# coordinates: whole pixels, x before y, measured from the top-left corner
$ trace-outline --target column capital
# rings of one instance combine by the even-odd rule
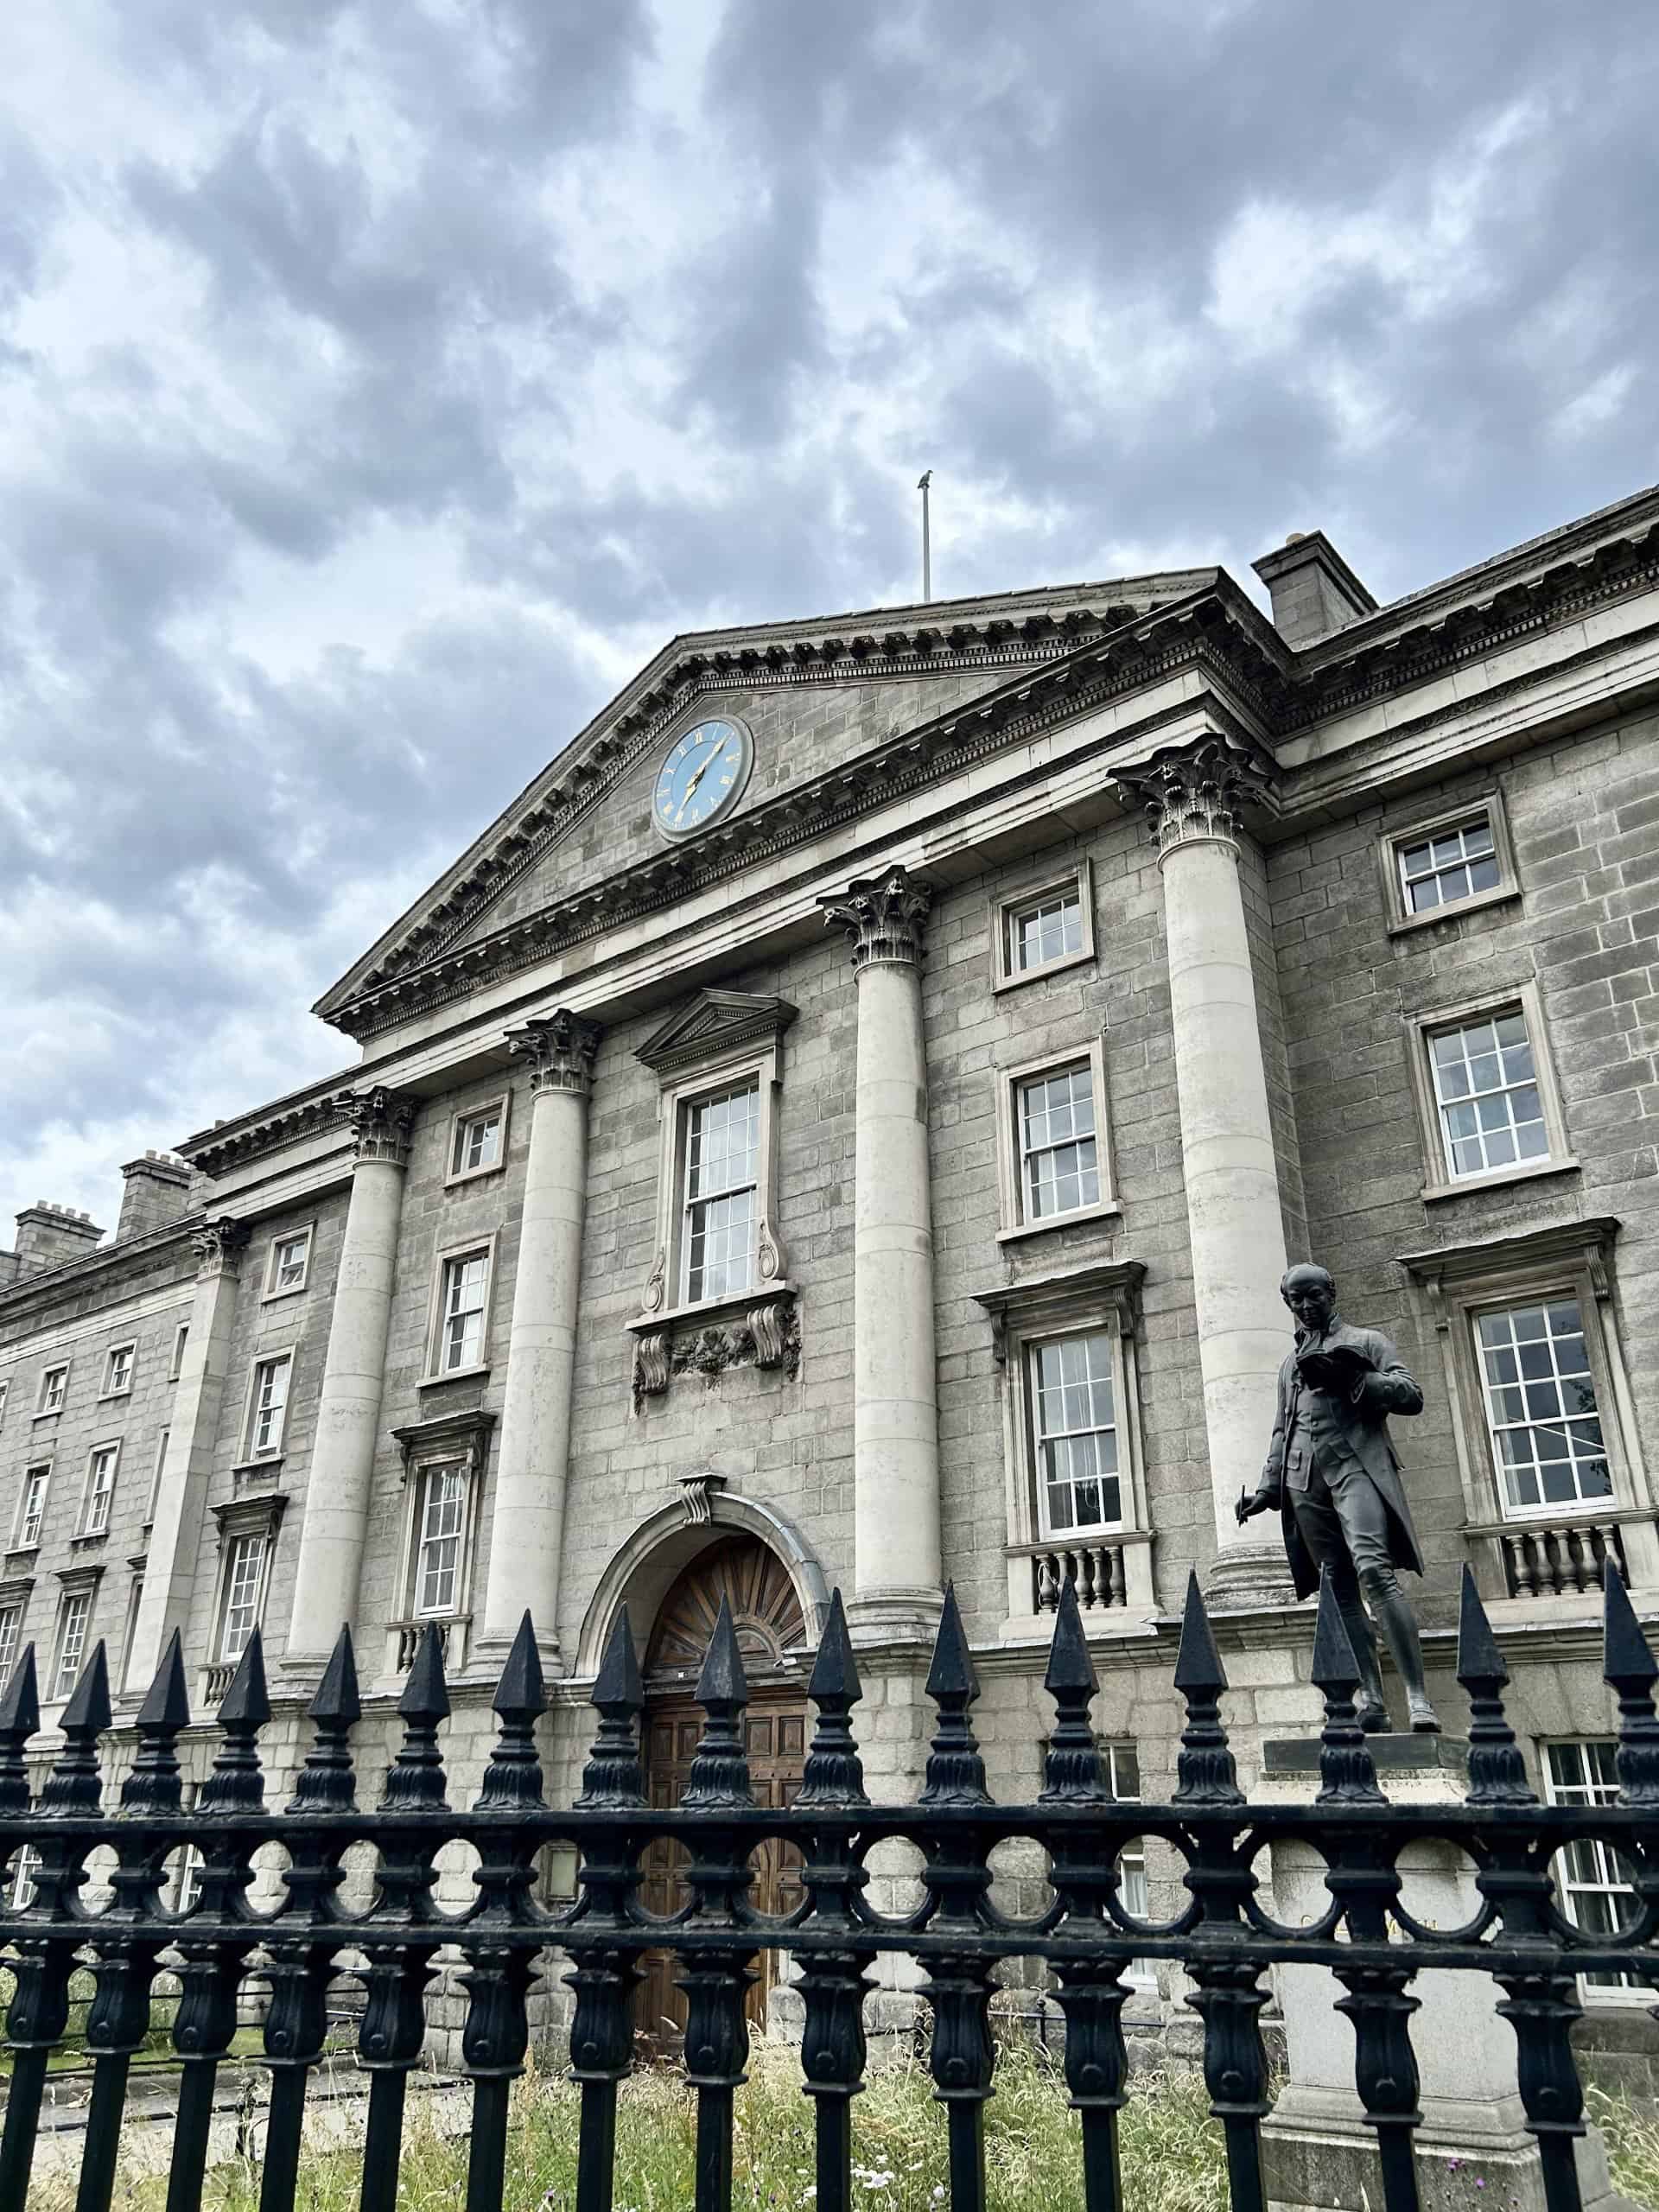
[[[875,963],[919,967],[923,961],[925,921],[931,905],[931,893],[902,866],[893,865],[878,876],[854,880],[843,893],[819,899],[828,925],[842,926],[851,940],[853,965],[855,974]]]
[[[353,1125],[355,1162],[380,1161],[401,1167],[407,1166],[410,1148],[410,1134],[418,1101],[378,1084],[359,1092],[342,1092],[339,1101],[340,1111]]]
[[[250,1225],[227,1216],[205,1221],[193,1236],[192,1243],[198,1261],[197,1275],[199,1281],[211,1281],[226,1274],[234,1274],[240,1255],[250,1240]]]
[[[508,1052],[530,1064],[531,1093],[562,1090],[586,1096],[591,1090],[594,1058],[602,1033],[601,1026],[561,1007],[546,1014],[531,1018],[521,1026],[505,1033]]]
[[[1172,850],[1194,843],[1216,842],[1237,849],[1240,810],[1247,801],[1266,796],[1268,780],[1263,767],[1243,747],[1218,736],[1204,736],[1185,746],[1158,751],[1146,762],[1114,770],[1115,780],[1141,798],[1160,862]]]

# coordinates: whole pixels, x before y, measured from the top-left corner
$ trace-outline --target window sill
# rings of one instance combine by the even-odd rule
[[[489,1166],[447,1175],[442,1187],[448,1190],[485,1180],[505,1173],[508,1162],[504,1159]]]
[[[690,1328],[702,1324],[715,1324],[745,1317],[754,1306],[779,1300],[792,1300],[798,1294],[798,1286],[791,1280],[781,1277],[753,1286],[744,1291],[636,1315],[626,1325],[636,1336],[665,1329]]]
[[[83,1532],[72,1536],[70,1540],[71,1550],[78,1551],[102,1545],[107,1542],[110,1531],[105,1529],[101,1530]]]
[[[132,1387],[129,1385],[118,1390],[99,1392],[96,1403],[103,1404],[130,1398],[132,1395]]]
[[[285,1288],[265,1291],[261,1294],[260,1302],[262,1306],[267,1306],[303,1294],[308,1287],[308,1280]]]
[[[1112,1222],[1122,1218],[1122,1207],[1114,1200],[1104,1200],[1096,1205],[999,1230],[995,1239],[1001,1245],[1020,1241],[1075,1225],[1098,1221]]]
[[[282,1467],[285,1455],[279,1452],[235,1463],[229,1471],[233,1477],[244,1477],[257,1473],[276,1474]]]
[[[486,1362],[451,1370],[440,1373],[429,1373],[417,1379],[416,1388],[420,1390],[433,1389],[448,1383],[487,1376],[492,1370],[491,1363]]]
[[[3,1555],[5,1565],[9,1569],[14,1561],[26,1563],[34,1560],[38,1556],[41,1545],[37,1542],[31,1544],[21,1544],[10,1547]]]
[[[32,1421],[36,1422],[50,1419],[58,1419],[65,1409],[62,1406],[50,1408],[45,1408],[36,1410],[30,1417]]]
[[[1519,900],[1522,893],[1518,884],[1501,885],[1491,890],[1416,914],[1397,916],[1389,924],[1388,933],[1390,937],[1407,935],[1444,920],[1460,918],[1464,916]]]
[[[1095,947],[1089,947],[1016,973],[1000,974],[994,984],[994,995],[999,995],[1094,962],[1096,957]]]
[[[1552,1159],[1497,1171],[1454,1181],[1424,1185],[1420,1194],[1425,1204],[1438,1203],[1479,1192],[1580,1172],[1580,1163],[1574,1157],[1555,1160]]]

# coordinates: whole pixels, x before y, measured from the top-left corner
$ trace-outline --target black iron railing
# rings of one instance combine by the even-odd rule
[[[1045,1685],[1057,1710],[1036,1803],[994,1802],[970,1721],[978,1688],[957,1607],[948,1595],[927,1688],[938,1717],[918,1803],[873,1806],[866,1796],[850,1714],[861,1691],[837,1596],[809,1686],[818,1716],[798,1798],[786,1811],[753,1804],[741,1732],[747,1687],[729,1615],[722,1611],[697,1689],[706,1721],[679,1808],[648,1810],[641,1790],[639,1679],[626,1618],[619,1622],[593,1695],[600,1724],[575,1806],[548,1808],[533,1732],[547,1700],[527,1619],[494,1695],[500,1732],[471,1810],[450,1808],[439,1737],[449,1709],[437,1637],[425,1636],[400,1704],[404,1740],[372,1806],[359,1806],[349,1738],[359,1713],[350,1637],[344,1632],[315,1700],[310,1750],[286,1804],[267,1805],[257,1740],[270,1713],[257,1637],[218,1713],[222,1741],[194,1809],[182,1814],[177,1739],[189,1721],[176,1638],[137,1720],[137,1759],[107,1813],[98,1747],[111,1718],[101,1646],[62,1717],[62,1747],[32,1801],[24,1751],[39,1722],[30,1653],[0,1700],[0,1853],[37,1851],[33,1903],[0,1916],[0,1944],[17,1978],[7,2024],[13,2062],[0,2153],[0,2212],[25,2206],[48,2056],[66,2031],[72,1977],[90,1967],[96,1986],[83,2037],[95,2069],[80,2170],[79,2212],[109,2212],[130,2062],[149,2031],[151,1985],[166,1972],[181,1991],[171,2034],[181,2066],[168,2212],[197,2212],[219,2066],[231,2051],[245,1980],[264,1988],[264,2062],[272,2075],[261,2212],[289,2212],[295,2197],[308,2077],[321,2058],[342,1950],[363,1993],[357,2049],[371,2077],[360,2196],[363,2212],[392,2212],[409,2072],[420,2058],[439,1953],[460,1950],[469,2003],[461,2045],[472,2088],[467,2212],[500,2212],[512,2086],[529,2048],[528,1998],[556,1947],[575,1993],[570,2069],[580,2087],[579,2212],[611,2207],[618,2088],[635,2059],[630,2005],[645,1951],[671,1948],[689,2002],[683,2063],[698,2100],[695,2199],[700,2212],[728,2212],[732,2188],[733,2101],[749,2054],[744,1999],[762,1950],[789,1952],[804,1998],[804,2087],[816,2104],[817,2206],[842,2212],[851,2203],[852,2104],[866,2070],[863,2002],[876,1956],[894,1950],[919,1961],[932,2016],[930,2067],[946,2113],[952,2206],[984,2206],[983,2108],[995,2087],[989,2005],[1001,1961],[1040,1957],[1065,2020],[1065,2060],[1091,2212],[1118,2212],[1117,2115],[1129,2095],[1122,2017],[1131,1959],[1177,1959],[1190,1977],[1236,2212],[1264,2208],[1261,2126],[1270,2101],[1260,2019],[1275,1962],[1328,1967],[1355,2034],[1355,2086],[1377,2139],[1387,2212],[1416,2212],[1412,1979],[1427,1967],[1482,1974],[1500,1984],[1550,2212],[1573,2212],[1584,2104],[1569,2044],[1580,1973],[1659,1974],[1659,1674],[1620,1582],[1607,1576],[1605,1674],[1620,1700],[1618,1805],[1567,1809],[1537,1803],[1501,1702],[1507,1674],[1471,1582],[1465,1575],[1458,1672],[1470,1700],[1468,1802],[1458,1807],[1389,1805],[1354,1716],[1354,1659],[1329,1590],[1321,1594],[1313,1672],[1326,1704],[1315,1804],[1252,1807],[1239,1790],[1219,1705],[1226,1682],[1196,1583],[1190,1586],[1174,1679],[1187,1706],[1176,1789],[1167,1804],[1115,1805],[1104,1789],[1090,1712],[1096,1686],[1072,1589],[1062,1591]],[[1637,1902],[1624,1929],[1592,1936],[1564,1918],[1550,1877],[1558,1852],[1594,1836],[1627,1864]],[[1456,1845],[1474,1863],[1480,1906],[1463,1929],[1428,1929],[1402,1905],[1399,1854],[1422,1840]],[[1273,1842],[1300,1839],[1325,1858],[1329,1909],[1310,1927],[1280,1926],[1261,1900],[1254,1863]],[[1163,1925],[1127,1913],[1115,1866],[1125,1844],[1158,1836],[1185,1867],[1185,1907]],[[1015,1923],[993,1906],[991,1853],[1017,1838],[1046,1853],[1053,1902],[1039,1918]],[[759,1917],[748,1902],[751,1853],[780,1837],[802,1854],[804,1902],[786,1920]],[[690,1903],[670,1920],[647,1918],[638,1903],[642,1853],[666,1834],[685,1848]],[[920,1848],[920,1904],[884,1916],[865,1897],[871,1852],[897,1838]],[[476,1850],[476,1898],[460,1918],[438,1911],[435,1856],[456,1840]],[[550,1843],[581,1853],[576,1902],[555,1913],[535,1901],[537,1858]],[[162,1906],[168,1856],[188,1844],[202,1854],[199,1894],[182,1916]],[[344,1909],[345,1854],[365,1843],[378,1853],[376,1897],[360,1914]],[[251,1902],[255,1853],[276,1843],[289,1854],[280,1902],[266,1914]],[[105,1910],[89,1910],[85,1859],[112,1852]]]

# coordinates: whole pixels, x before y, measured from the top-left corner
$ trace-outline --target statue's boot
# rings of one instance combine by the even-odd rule
[[[1409,1724],[1414,1732],[1440,1732],[1441,1726],[1427,1693],[1422,1653],[1415,1620],[1392,1569],[1371,1569],[1360,1578],[1371,1609],[1385,1637],[1395,1666],[1406,1687]]]
[[[1356,1700],[1356,1719],[1365,1733],[1387,1732],[1391,1725],[1382,1681],[1376,1646],[1364,1608],[1357,1593],[1340,1605],[1342,1618],[1352,1648],[1360,1678],[1360,1690]]]

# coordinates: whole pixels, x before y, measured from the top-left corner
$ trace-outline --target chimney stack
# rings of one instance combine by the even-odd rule
[[[14,1255],[15,1281],[88,1255],[105,1235],[85,1212],[39,1199],[16,1216],[16,1231]]]
[[[1274,625],[1287,644],[1298,650],[1314,645],[1376,611],[1377,603],[1321,531],[1291,533],[1284,545],[1255,561],[1252,565],[1269,591]]]
[[[123,1166],[124,1188],[116,1235],[117,1243],[143,1236],[180,1219],[188,1211],[191,1170],[186,1162],[172,1155],[149,1149],[143,1156]]]

